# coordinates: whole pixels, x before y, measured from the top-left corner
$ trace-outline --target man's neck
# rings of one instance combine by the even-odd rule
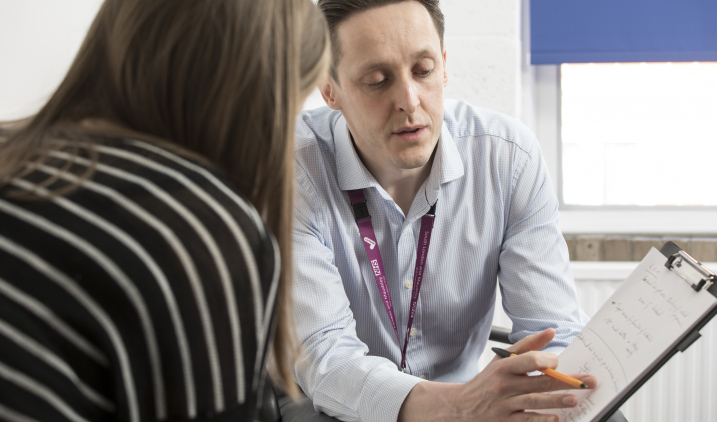
[[[421,187],[430,174],[437,148],[436,147],[427,163],[421,167],[412,169],[402,169],[391,166],[381,162],[374,162],[365,159],[354,143],[354,147],[363,163],[381,186],[393,199],[403,212],[404,216],[408,216],[409,211],[414,200]]]
[[[409,211],[413,202],[421,187],[429,175],[431,170],[433,159],[433,154],[430,160],[421,168],[407,170],[401,169],[395,172],[384,172],[378,176],[372,172],[381,186],[393,199],[403,212],[404,216],[408,216]]]

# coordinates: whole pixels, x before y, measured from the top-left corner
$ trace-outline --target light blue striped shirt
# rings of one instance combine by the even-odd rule
[[[295,318],[305,353],[295,366],[295,378],[319,410],[343,420],[395,421],[404,398],[423,377],[432,381],[467,382],[479,372],[478,359],[486,344],[493,316],[497,285],[501,288],[504,309],[513,321],[512,342],[552,326],[558,333],[546,351],[560,352],[580,330],[587,319],[579,308],[566,245],[560,232],[558,205],[536,138],[527,128],[509,117],[450,99],[446,103],[442,132],[431,171],[406,216],[361,162],[351,143],[346,122],[341,113],[325,107],[303,113],[297,123],[296,158],[298,183],[294,245]],[[422,288],[407,352],[407,373],[399,372],[401,352],[364,249],[346,190],[364,189],[382,257],[402,342],[405,335],[421,217],[437,199],[437,210]]]

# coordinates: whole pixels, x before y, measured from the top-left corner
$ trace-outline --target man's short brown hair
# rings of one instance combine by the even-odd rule
[[[333,79],[338,82],[337,66],[341,55],[340,44],[337,31],[339,25],[353,15],[366,10],[406,1],[416,1],[425,7],[430,14],[439,37],[441,47],[443,47],[444,23],[444,16],[441,11],[439,5],[439,0],[318,0],[317,4],[324,14],[328,23],[330,33],[331,45],[331,60],[330,73]]]

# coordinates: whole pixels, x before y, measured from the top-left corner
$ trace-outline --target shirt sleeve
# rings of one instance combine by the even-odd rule
[[[528,142],[516,147],[513,162],[513,180],[506,227],[499,260],[500,269],[498,274],[504,309],[513,322],[513,330],[509,337],[514,343],[528,335],[553,327],[557,335],[545,350],[556,353],[562,351],[579,332],[588,319],[579,307],[574,281],[569,264],[567,247],[560,230],[558,204],[538,143],[531,134]],[[529,131],[524,129],[523,136]]]
[[[354,319],[339,271],[335,265],[333,254],[321,234],[322,219],[321,206],[315,206],[319,197],[299,168],[294,235],[294,305],[298,334],[304,350],[301,358],[296,362],[295,371],[296,380],[306,394],[312,399],[316,410],[345,421],[395,421],[404,400],[411,390],[422,379],[400,372],[394,363],[382,357],[368,356],[368,346],[357,337]]]

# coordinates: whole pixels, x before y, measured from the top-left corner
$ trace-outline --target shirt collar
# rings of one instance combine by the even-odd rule
[[[336,152],[336,160],[338,181],[340,190],[366,189],[370,187],[379,186],[377,181],[363,164],[353,146],[345,118],[341,116],[337,121],[334,130],[334,137]],[[464,176],[464,167],[462,159],[447,126],[443,123],[440,139],[430,174],[425,184],[427,200],[432,204],[436,201],[440,185]]]
[[[362,189],[374,186],[378,186],[378,182],[363,164],[353,146],[346,121],[343,115],[337,120],[333,133],[336,152],[336,160],[339,188],[344,191],[358,189]]]

